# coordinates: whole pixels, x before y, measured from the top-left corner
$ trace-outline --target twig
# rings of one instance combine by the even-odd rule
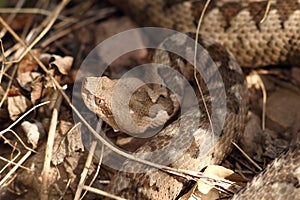
[[[253,71],[254,76],[257,78],[257,81],[261,89],[263,97],[262,100],[263,100],[262,109],[262,129],[264,132],[265,128],[266,114],[266,108],[267,94],[265,86],[261,78],[261,77],[257,71]]]
[[[5,161],[8,163],[4,166],[3,167],[0,171],[0,174],[8,167],[12,164],[15,165],[17,164],[14,162],[21,154],[20,151],[17,151],[17,154],[10,160],[7,159],[2,157],[1,155],[0,159]],[[13,150],[11,154],[13,155]]]
[[[4,51],[5,53],[4,49],[2,39],[0,39],[1,50],[2,60],[1,66],[0,77],[0,84],[2,82],[2,78],[4,73],[4,63],[6,63],[6,59],[5,55]]]
[[[231,142],[244,156],[257,168],[261,171],[263,169],[256,163],[255,162],[254,160],[249,157],[251,156],[248,156],[246,152],[241,149],[235,142],[231,141]]]
[[[19,43],[15,43],[13,46],[8,49],[5,49],[7,50],[3,52],[5,57],[5,58],[9,56],[14,52],[20,49],[21,45]],[[5,60],[4,64],[12,64],[12,63],[11,61],[7,61],[7,63]],[[6,67],[4,71],[4,73],[8,70],[7,67]],[[1,59],[0,61],[3,61],[3,58],[0,58]]]
[[[14,77],[17,71],[17,66],[15,66],[12,72],[11,77],[9,81],[5,92],[1,100],[0,104],[0,108],[1,108],[4,102],[8,95],[8,93],[13,81],[13,77]],[[1,131],[0,134],[1,136]],[[0,18],[1,20],[1,16]]]
[[[197,72],[196,68],[197,60],[197,55],[199,35],[201,24],[203,20],[205,12],[206,11],[208,6],[210,2],[210,0],[207,0],[205,5],[203,9],[200,17],[198,23],[196,33],[195,43],[194,50],[194,78],[195,80],[199,91],[202,99],[203,99],[203,105],[204,105],[211,128],[213,135],[214,137],[214,129],[211,118],[203,93],[203,92],[198,79],[197,78]]]
[[[0,131],[0,136],[4,134],[6,132],[10,130],[19,122],[31,112],[35,109],[39,107],[49,103],[49,101],[45,101],[47,102],[44,102],[34,106],[26,112],[14,122],[8,127],[3,130]]]
[[[101,166],[103,158],[104,152],[104,147],[102,144],[101,149],[101,155],[99,159],[98,165],[95,173],[90,183],[89,184],[90,187],[94,182],[98,176]],[[87,192],[86,190],[81,197],[80,200],[82,200],[86,194]]]
[[[25,0],[20,0],[13,9],[17,11],[18,10],[20,9],[25,2]],[[8,17],[7,22],[9,24],[12,22],[16,15],[17,14],[12,13],[14,14],[12,14]],[[0,38],[1,38],[6,34],[7,30],[8,29],[2,29],[0,33]]]
[[[270,10],[271,2],[271,0],[268,0],[264,15],[260,22],[260,24],[264,22],[266,19]]]
[[[249,180],[249,178],[248,178],[244,175],[242,171],[244,170],[245,172],[245,169],[242,169],[242,166],[246,168],[248,170],[248,174],[250,172],[253,174],[257,173],[256,168],[251,165],[250,167],[249,163],[247,164],[244,159],[240,159],[233,157],[235,156],[227,155],[230,157],[236,160],[237,161],[236,166],[237,164],[236,168],[237,166],[237,171],[245,180]]]
[[[0,8],[0,13],[10,13],[17,14],[21,13],[26,14],[38,14],[48,16],[52,16],[53,14],[53,12],[48,10],[37,8],[22,8],[18,9],[12,8]],[[73,19],[71,18],[60,15],[59,14],[58,19],[64,20],[68,20],[72,21]]]
[[[0,160],[2,160],[6,162],[7,162],[7,166],[5,166],[1,169],[0,174],[7,168],[5,167],[7,167],[12,164],[13,165],[17,165],[17,163],[13,161],[20,155],[20,151],[12,160],[9,160],[1,156],[0,155]],[[19,167],[26,170],[30,170],[30,168],[20,165]]]
[[[39,42],[42,37],[48,32],[58,16],[61,11],[70,0],[63,0],[61,4],[57,6],[57,8],[53,11],[53,15],[48,17],[44,22],[45,24],[47,21],[47,25],[45,28],[29,46],[26,46],[24,42],[11,28],[2,18],[1,16],[0,19],[0,23],[5,27],[7,31],[9,31],[14,38],[21,44],[26,47],[24,52],[14,61],[11,62],[16,63],[17,63],[21,61],[26,54],[30,51],[35,44]],[[0,108],[7,96],[8,90],[10,88],[12,81],[12,79],[11,79],[7,88],[7,90],[2,99],[0,103]],[[13,74],[13,78],[16,72],[16,69],[14,69]]]
[[[35,153],[37,153],[35,150],[27,146],[23,141],[18,135],[18,134],[11,129],[10,128],[9,132],[12,132],[15,137],[20,141],[21,145],[23,145],[23,146],[26,150],[31,151]]]
[[[22,165],[31,154],[31,151],[28,151],[19,161],[5,176],[0,182],[0,189],[1,187],[10,176]]]
[[[26,46],[25,50],[19,57],[15,62],[20,62],[27,53],[39,42],[50,29],[56,20],[59,14],[62,10],[69,2],[71,0],[63,0],[56,8],[53,12],[53,15],[49,16],[44,20],[43,24],[47,24],[47,25],[43,30],[34,40],[29,46]],[[24,41],[20,38],[18,36],[8,25],[2,18],[3,17],[0,17],[0,21],[7,29],[17,41],[23,45],[24,43]]]
[[[91,147],[89,153],[89,154],[86,161],[85,166],[82,173],[81,172],[81,177],[79,182],[78,185],[74,199],[75,200],[79,200],[86,178],[87,175],[92,161],[92,159],[94,155],[95,150],[97,145],[97,141],[93,141],[91,145]]]
[[[40,197],[41,200],[46,200],[48,199],[48,195],[49,183],[48,179],[50,168],[52,154],[55,135],[57,125],[57,121],[58,115],[62,101],[62,96],[56,90],[57,95],[58,95],[56,103],[52,113],[52,116],[48,134],[48,138],[46,146],[45,154],[45,158],[42,173],[41,172],[42,179],[42,183]]]
[[[61,194],[60,198],[57,200],[63,200],[66,193],[67,193],[68,189],[70,186],[72,182],[72,178],[69,178],[66,185],[64,190]],[[57,184],[54,185],[57,186],[57,190],[59,190],[59,186],[58,188]]]
[[[116,10],[113,9],[107,9],[101,12],[96,16],[85,20],[75,24],[72,26],[57,33],[55,33],[50,37],[45,40],[41,43],[41,48],[45,48],[46,47],[53,42],[58,40],[60,38],[74,31],[75,30],[85,26],[98,20],[103,18],[105,16]]]
[[[126,199],[116,196],[101,190],[88,186],[84,185],[86,186],[83,186],[83,189],[97,194],[108,197],[113,199],[120,200],[126,200]]]

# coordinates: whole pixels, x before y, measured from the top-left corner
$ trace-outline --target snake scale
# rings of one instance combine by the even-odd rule
[[[176,120],[161,131],[151,140],[138,149],[136,153],[154,150],[160,146],[168,145],[169,140],[180,133],[180,145],[189,147],[182,156],[171,162],[170,167],[198,171],[202,169],[209,164],[219,164],[232,148],[231,141],[235,141],[243,131],[247,109],[246,92],[244,86],[243,74],[238,65],[245,67],[254,67],[278,64],[290,64],[299,65],[300,61],[300,3],[296,0],[280,0],[272,2],[266,19],[260,24],[260,20],[264,17],[267,1],[250,3],[239,1],[226,2],[222,1],[211,1],[201,25],[199,43],[207,49],[210,55],[217,64],[225,86],[227,107],[226,120],[221,133],[214,146],[207,149],[204,157],[203,152],[203,136],[212,137],[213,133],[205,113],[201,113],[200,124],[193,128],[185,127],[179,130],[180,121]],[[129,0],[125,2],[120,0],[109,0],[115,5],[129,15],[142,26],[159,26],[185,32],[195,32],[199,17],[204,7],[204,1],[166,0]],[[300,197],[300,152],[299,147],[293,147],[273,162],[270,166],[242,191],[232,198],[236,199],[292,199]],[[134,173],[118,172],[113,178],[107,190],[112,193],[130,199],[176,199],[180,192],[187,184],[187,180],[181,177],[172,175],[159,170],[154,171],[150,169],[145,173]],[[171,159],[174,153],[172,150],[156,155],[152,161],[158,163],[163,159]],[[123,169],[129,169],[136,171],[145,166],[129,160],[124,163]],[[160,59],[158,55],[153,57],[160,62],[171,62],[173,55]],[[193,110],[184,114],[187,121],[197,115]],[[193,140],[185,140],[185,136],[189,133],[193,133]],[[175,46],[181,43],[173,40]],[[206,103],[210,105],[212,100],[208,99]],[[225,51],[221,45],[225,46],[229,51]],[[213,38],[208,40],[204,38]]]

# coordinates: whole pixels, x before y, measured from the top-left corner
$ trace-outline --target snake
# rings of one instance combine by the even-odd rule
[[[129,0],[125,2],[120,0],[108,0],[128,15],[142,27],[162,27],[186,33],[189,37],[196,38],[197,27],[201,13],[205,13],[199,30],[198,41],[207,51],[213,62],[199,55],[199,59],[203,59],[206,67],[202,71],[209,73],[208,82],[212,82],[210,86],[205,86],[203,78],[197,76],[204,91],[204,101],[208,106],[208,114],[205,109],[201,100],[197,108],[193,107],[165,127],[149,141],[136,150],[135,155],[144,155],[143,159],[150,158],[143,152],[151,152],[151,162],[158,163],[168,161],[168,166],[173,168],[189,170],[198,172],[204,169],[207,165],[220,163],[232,151],[232,141],[237,141],[243,132],[246,121],[247,107],[247,92],[245,86],[243,73],[240,67],[256,67],[274,65],[300,65],[300,3],[296,0],[260,1],[256,2],[236,1],[222,1],[212,0],[205,11],[205,1],[167,0]],[[177,199],[185,188],[190,183],[189,179],[160,170],[155,170],[133,160],[126,160],[120,171],[115,174],[107,188],[107,192],[129,199]],[[296,144],[281,155],[240,192],[234,195],[232,199],[293,199],[300,196],[300,146]],[[210,92],[209,87],[218,94],[221,86],[225,89],[225,96],[226,110],[224,114],[225,122],[221,126],[215,118],[210,119],[209,114],[212,110],[213,102],[220,96],[206,97]],[[174,66],[178,71],[182,70],[182,65],[190,65],[177,56],[171,53],[163,53],[159,51],[151,58],[157,62]],[[183,49],[192,46],[183,38],[175,36],[168,37],[165,42]],[[222,84],[212,81],[218,72],[221,76]],[[167,148],[171,142],[176,142],[177,149]],[[167,150],[155,154],[155,150],[164,148]],[[206,145],[208,140],[214,140],[213,145]],[[185,151],[181,154],[176,151],[185,147]],[[215,130],[221,130],[217,136]],[[133,173],[143,170],[145,173]],[[216,68],[211,67],[215,62]]]

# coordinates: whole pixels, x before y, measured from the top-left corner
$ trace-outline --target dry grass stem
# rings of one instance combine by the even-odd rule
[[[19,161],[1,180],[0,183],[0,188],[2,187],[10,176],[12,176],[12,175],[29,157],[30,156],[32,152],[30,151],[28,151]]]
[[[90,183],[89,184],[90,187],[95,181],[98,176],[98,174],[99,174],[102,162],[104,153],[104,146],[102,145],[100,158],[99,159],[98,165],[95,173]],[[87,192],[86,190],[81,197],[80,200],[82,200],[86,194]]]
[[[97,145],[97,141],[93,141],[90,149],[89,154],[86,161],[85,166],[81,174],[81,177],[79,182],[78,185],[75,195],[74,200],[79,200],[80,198],[81,193],[83,189],[83,187],[85,183],[86,179],[90,166],[91,165],[95,150]]]
[[[112,199],[119,200],[126,200],[126,199],[116,196],[101,190],[88,186],[84,185],[86,186],[83,186],[83,189],[94,193],[97,194],[102,195],[100,196],[105,196]]]
[[[263,169],[252,159],[251,158],[251,157],[247,155],[247,153],[240,148],[236,143],[232,141],[232,144],[246,157],[255,167],[261,171]]]
[[[55,92],[59,95],[58,96],[57,99],[55,103],[55,106],[52,112],[52,116],[49,129],[47,142],[46,146],[45,157],[43,168],[41,176],[42,176],[42,185],[41,189],[40,198],[41,200],[45,200],[48,199],[48,194],[49,184],[48,177],[50,169],[51,159],[52,157],[53,147],[55,136],[56,129],[57,125],[57,120],[60,108],[62,101],[62,97],[58,91]]]

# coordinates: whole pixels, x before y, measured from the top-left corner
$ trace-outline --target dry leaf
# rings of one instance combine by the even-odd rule
[[[49,61],[49,63],[50,67],[54,67],[58,69],[61,74],[66,75],[68,74],[72,66],[73,62],[73,57],[69,56],[62,57],[58,55],[52,55]]]
[[[39,58],[44,65],[47,66],[49,65],[50,60],[52,56],[51,54],[47,53],[42,53],[39,57]]]
[[[31,93],[30,98],[31,96],[31,101],[33,104],[34,106],[38,101],[39,100],[40,100],[42,96],[43,86],[42,78],[44,77],[41,76],[39,77],[32,82],[31,87]]]
[[[197,197],[196,197],[193,195],[195,191],[197,188],[197,184],[195,184],[188,192],[178,199],[181,200],[194,200],[198,199],[201,200]]]
[[[0,99],[2,99],[4,94],[5,94],[5,92],[2,86],[0,84]]]
[[[56,166],[63,162],[65,157],[66,157],[67,152],[66,147],[65,137],[63,137],[59,134],[56,131],[56,135],[53,147],[53,153],[52,155],[51,162]]]
[[[232,185],[233,182],[223,180],[225,179],[233,181],[245,181],[244,179],[235,173],[233,171],[221,166],[215,165],[209,165],[202,174],[209,178],[216,181],[215,182],[211,182],[204,179],[199,179],[196,184],[187,194],[182,197],[183,200],[190,199],[188,200],[195,199],[208,200],[219,199],[220,197],[220,191],[215,188],[215,184],[216,185],[225,189],[229,189]]]
[[[65,158],[69,156],[73,157],[76,151],[77,153],[80,149],[82,151],[84,150],[84,146],[82,142],[81,133],[80,128],[82,127],[79,125],[73,126],[72,122],[67,122],[62,120],[60,123],[60,130],[61,134],[56,133],[58,134],[57,135],[55,139],[53,150],[54,149],[51,161],[55,165],[62,163]]]
[[[14,121],[22,114],[28,109],[31,104],[31,103],[25,96],[21,95],[16,95],[18,96],[9,96],[8,99],[8,110],[10,118],[11,119]]]
[[[19,64],[17,73],[17,77],[22,74],[26,72],[32,72],[37,70],[38,69],[38,65],[37,63],[30,54],[26,54],[22,60],[21,60]],[[31,51],[35,56],[39,57],[40,51],[36,49],[35,49]]]
[[[11,88],[10,90],[9,88],[8,95],[9,97],[16,96],[22,95],[21,94],[21,93],[19,89],[17,88]]]
[[[55,69],[50,69],[49,68],[48,73],[50,75],[45,77],[45,83],[44,87],[47,88],[51,88],[55,87],[55,86],[52,80],[49,76],[51,76],[54,77],[57,82],[60,82],[61,76],[56,76],[55,73]]]
[[[45,132],[43,127],[41,123],[37,121],[33,122],[35,123],[30,123],[29,121],[25,121],[23,122],[22,122],[21,126],[25,133],[27,137],[27,142],[31,144],[32,144],[33,149],[37,148],[38,142],[41,138],[45,136]]]
[[[25,73],[20,73],[17,78],[17,80],[20,86],[24,89],[28,91],[31,91],[31,85],[34,80],[38,77],[42,75],[41,74],[37,72],[23,72]]]
[[[81,151],[85,150],[84,149],[84,146],[82,142],[81,133],[81,124],[76,124],[67,134],[68,148],[67,155],[72,156],[74,152]]]

